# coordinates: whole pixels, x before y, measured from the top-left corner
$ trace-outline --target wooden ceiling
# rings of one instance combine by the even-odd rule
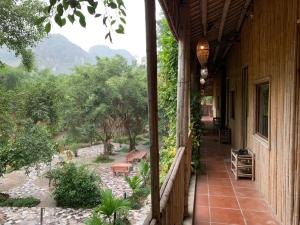
[[[200,38],[206,37],[210,43],[210,61],[214,64],[224,58],[232,45],[237,39],[243,22],[251,2],[251,0],[188,0],[190,7],[191,35],[191,39],[192,47],[195,47]],[[167,18],[175,38],[179,38],[180,10],[180,5],[185,0],[160,0],[160,2]]]

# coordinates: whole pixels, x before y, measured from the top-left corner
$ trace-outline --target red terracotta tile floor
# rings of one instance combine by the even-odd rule
[[[219,144],[216,136],[205,136],[202,146],[201,153],[201,160],[204,170],[204,175],[198,176],[197,181],[195,211],[194,224],[197,225],[279,225],[263,197],[256,189],[253,181],[249,180],[235,180],[230,170],[230,164],[228,159],[230,159],[230,146]]]

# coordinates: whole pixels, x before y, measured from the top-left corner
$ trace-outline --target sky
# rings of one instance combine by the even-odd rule
[[[102,23],[102,18],[95,18],[85,13],[86,16],[87,26],[86,28],[81,27],[78,22],[73,24],[67,23],[68,24],[61,28],[54,23],[51,32],[53,34],[62,34],[72,42],[78,45],[85,50],[88,51],[91,46],[98,45],[106,45],[114,49],[125,49],[138,58],[143,58],[146,54],[146,44],[145,25],[144,0],[124,0],[127,15],[126,19],[125,34],[113,34],[113,44],[109,40],[105,40],[106,29]],[[157,2],[156,12],[158,19],[161,11],[160,6]]]

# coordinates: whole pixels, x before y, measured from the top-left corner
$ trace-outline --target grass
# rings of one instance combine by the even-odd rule
[[[128,153],[129,149],[128,147],[124,146],[122,146],[119,150],[119,152],[124,153]]]
[[[95,163],[109,163],[114,161],[115,160],[103,155],[99,155],[98,157],[97,155],[97,159],[96,157]]]
[[[10,198],[5,200],[3,199],[1,200],[0,198],[0,207],[33,207],[37,206],[40,202],[40,200],[36,198],[32,197],[28,197],[26,198]]]

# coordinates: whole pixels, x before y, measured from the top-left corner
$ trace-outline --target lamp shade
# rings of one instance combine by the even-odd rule
[[[201,65],[201,66],[205,66],[207,63],[209,55],[209,44],[207,40],[205,39],[200,39],[198,42],[196,52],[198,60]]]
[[[205,66],[205,68],[203,68],[200,70],[201,78],[202,78],[206,79],[208,76],[208,70]]]
[[[201,78],[200,80],[200,84],[203,85],[204,85],[206,81],[204,80],[206,79]]]

